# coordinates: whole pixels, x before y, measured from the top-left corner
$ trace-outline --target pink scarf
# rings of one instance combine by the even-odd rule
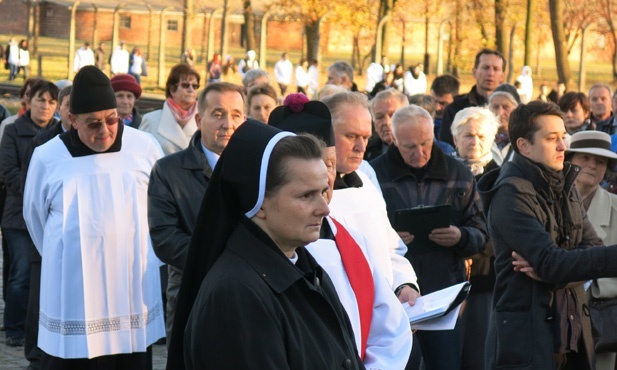
[[[195,116],[197,104],[195,103],[187,110],[181,108],[170,96],[166,101],[170,109],[172,114],[179,125],[183,127]]]

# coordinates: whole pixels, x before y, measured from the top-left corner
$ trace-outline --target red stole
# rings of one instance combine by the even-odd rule
[[[334,218],[330,218],[337,230],[335,237],[336,244],[338,249],[351,286],[356,297],[359,312],[361,331],[361,348],[359,348],[361,359],[364,359],[365,353],[372,317],[374,302],[374,283],[372,273],[366,258],[358,244],[344,227],[338,222]]]

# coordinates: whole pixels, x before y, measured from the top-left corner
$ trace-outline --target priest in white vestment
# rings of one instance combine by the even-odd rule
[[[115,96],[108,78],[94,66],[85,66],[75,76],[70,103],[72,129],[56,137],[35,150],[29,168],[24,193],[24,218],[35,245],[42,256],[40,311],[38,346],[43,350],[42,369],[78,368],[83,369],[152,369],[150,344],[165,336],[159,272],[160,262],[153,253],[149,236],[147,218],[147,190],[151,167],[163,154],[160,146],[152,136],[123,125],[117,114]]]

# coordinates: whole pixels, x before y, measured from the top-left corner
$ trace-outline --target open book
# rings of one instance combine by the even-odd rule
[[[453,317],[455,324],[457,315],[447,315],[454,310],[458,312],[460,304],[465,300],[472,285],[467,282],[463,282],[444,289],[419,297],[413,306],[405,304],[405,310],[413,327],[417,325],[417,329],[421,329],[422,323],[429,324],[427,321],[437,318],[447,316],[449,322]],[[436,328],[432,330],[446,330]],[[426,328],[422,330],[431,330]]]

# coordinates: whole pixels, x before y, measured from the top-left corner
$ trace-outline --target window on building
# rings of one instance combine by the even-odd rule
[[[49,8],[47,8],[46,11],[46,17],[49,18],[50,18],[54,17],[54,10]]]
[[[131,16],[125,15],[120,15],[120,27],[131,29]]]
[[[170,31],[178,31],[178,20],[168,20],[167,23],[167,30]]]

